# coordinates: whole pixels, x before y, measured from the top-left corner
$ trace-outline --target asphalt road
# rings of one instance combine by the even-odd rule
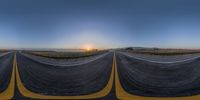
[[[84,95],[94,93],[99,91],[105,87],[110,77],[112,67],[112,63],[113,53],[111,53],[99,59],[86,64],[75,66],[65,66],[67,67],[55,66],[47,65],[36,61],[24,56],[19,53],[17,53],[17,61],[19,68],[20,77],[25,87],[29,90],[36,93],[54,96],[61,96],[59,95],[66,96],[71,96]]]
[[[175,63],[159,63],[151,62],[125,55],[121,53],[117,52],[116,53],[110,52],[106,55],[100,58],[90,62],[84,64],[73,66],[69,66],[49,65],[35,60],[25,56],[18,53],[9,53],[5,55],[0,57],[0,99],[15,99],[19,100],[24,99],[82,99],[114,100],[118,99],[129,100],[194,100],[200,100],[200,66],[200,58],[195,59],[188,61],[179,62]]]
[[[197,58],[200,58],[200,53],[192,54],[176,55],[165,56],[163,55],[158,55],[142,54],[133,53],[125,52],[119,52],[121,53],[136,59],[147,61],[157,63],[166,63],[170,64],[171,63],[186,62],[192,61]]]
[[[8,85],[10,82],[12,72],[13,58],[13,53],[9,53],[9,54],[4,55],[0,57],[0,93],[4,91],[8,86]]]
[[[38,62],[45,64],[55,66],[59,66],[57,65],[65,67],[68,66],[74,66],[81,65],[91,62],[100,58],[108,54],[109,53],[103,53],[101,54],[88,57],[79,58],[73,59],[58,59],[50,58],[39,56],[34,55],[30,54],[28,54],[20,52],[20,54],[25,56]]]
[[[128,56],[124,55],[120,53],[116,53],[117,62],[120,81],[122,85],[125,90],[132,94],[143,96],[159,96],[164,97],[185,96],[189,96],[194,95],[200,93],[200,66],[200,58],[194,59],[193,61],[187,62],[168,64],[158,63],[154,63],[142,60],[132,58]]]

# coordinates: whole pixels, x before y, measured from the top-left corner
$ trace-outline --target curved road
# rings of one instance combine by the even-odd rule
[[[104,88],[108,82],[108,81],[110,77],[112,66],[113,53],[109,53],[109,54],[99,59],[89,63],[81,65],[75,66],[66,67],[54,66],[47,65],[28,58],[24,56],[19,53],[17,53],[17,61],[19,69],[20,76],[25,87],[31,91],[37,93],[56,96],[57,95],[63,95],[63,96],[67,95],[72,96],[89,94],[97,92]]]
[[[109,54],[109,52],[98,55],[92,56],[94,57],[89,57],[85,59],[80,60],[80,59],[76,61],[68,61],[63,59],[61,60],[57,59],[49,58],[38,56],[33,55],[29,54],[27,54],[19,52],[21,55],[26,56],[26,57],[41,63],[52,66],[57,66],[64,67],[71,66],[75,66],[89,63],[90,62],[94,61],[101,58],[102,57],[107,56],[105,55]]]
[[[3,98],[24,99],[24,97],[36,99],[43,99],[47,98],[49,99],[53,98],[58,99],[65,99],[69,98],[74,99],[82,99],[83,96],[86,99],[92,99],[96,98],[114,100],[117,98],[119,99],[132,100],[132,99],[139,100],[198,100],[200,97],[200,58],[195,59],[188,61],[176,63],[157,63],[146,61],[132,57],[116,52],[115,55],[111,52],[109,54],[103,57],[89,63],[81,65],[64,67],[60,66],[53,66],[36,61],[18,53],[14,57],[14,53],[9,53],[5,55],[0,57],[0,99]],[[110,98],[109,95],[113,95]]]
[[[184,62],[176,64],[163,64],[148,62],[141,60],[132,58],[128,56],[118,53],[116,53],[117,62],[120,81],[124,89],[129,92],[133,94],[145,96],[160,96],[164,97],[183,96],[188,96],[200,93],[200,58],[196,59],[191,62]]]

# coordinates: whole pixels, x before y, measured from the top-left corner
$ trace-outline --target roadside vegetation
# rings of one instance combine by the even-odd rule
[[[81,58],[93,56],[99,55],[104,53],[108,51],[104,50],[99,50],[101,51],[95,50],[90,50],[92,51],[77,52],[65,52],[49,51],[22,51],[22,53],[30,54],[32,55],[44,57],[48,58],[59,59],[72,59]]]
[[[124,48],[126,49],[121,49],[121,51],[129,52],[139,54],[143,54],[158,55],[169,56],[178,55],[189,54],[193,54],[200,53],[200,50],[198,49],[170,49],[156,48],[135,48],[137,49],[133,48]]]
[[[2,49],[0,49],[0,53],[4,53],[9,51],[8,50]]]

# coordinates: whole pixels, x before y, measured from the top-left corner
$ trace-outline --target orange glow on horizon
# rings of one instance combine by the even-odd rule
[[[86,44],[88,45],[84,45],[83,48],[84,49],[87,51],[89,51],[93,49],[92,45]]]

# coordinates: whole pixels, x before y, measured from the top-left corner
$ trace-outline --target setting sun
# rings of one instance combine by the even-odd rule
[[[87,51],[88,51],[92,50],[92,46],[88,44],[86,45],[84,45],[83,48],[84,49]]]
[[[89,47],[87,47],[86,50],[89,51],[92,49]]]

